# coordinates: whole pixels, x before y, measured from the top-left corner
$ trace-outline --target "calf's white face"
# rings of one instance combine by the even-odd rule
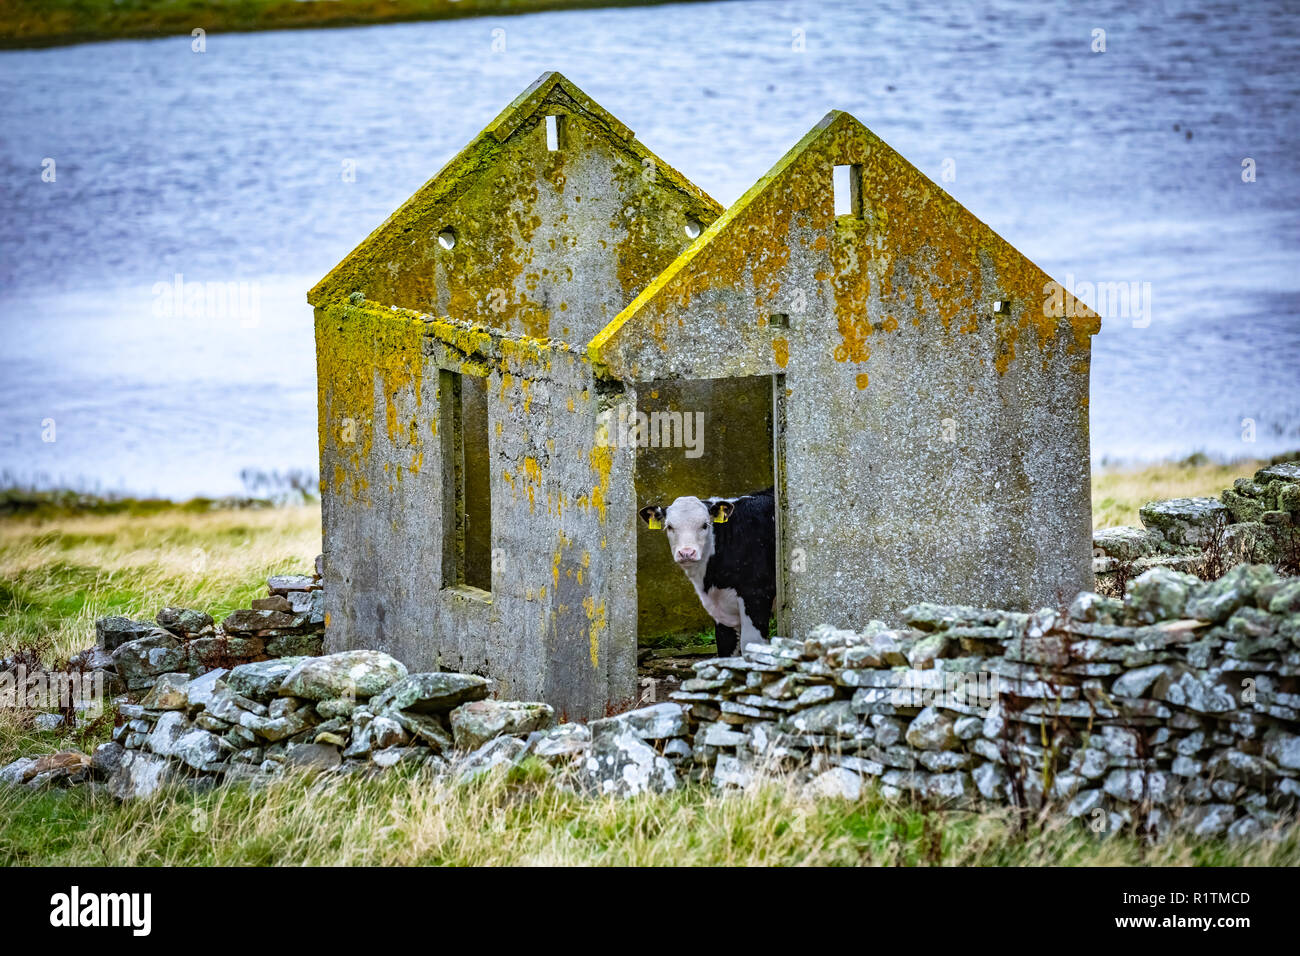
[[[664,527],[674,560],[684,567],[707,563],[713,552],[713,540],[712,520],[707,506],[698,497],[678,497],[668,508],[663,517]]]

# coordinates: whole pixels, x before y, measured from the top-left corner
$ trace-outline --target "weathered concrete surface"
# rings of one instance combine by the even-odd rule
[[[547,700],[563,719],[597,717],[634,696],[636,623],[633,451],[600,442],[598,415],[617,402],[635,402],[635,393],[599,386],[582,346],[691,242],[685,226],[715,219],[721,207],[637,142],[630,131],[558,74],[547,74],[506,109],[488,128],[311,291],[316,320],[328,651],[370,647],[390,653],[414,671],[445,668],[491,675],[502,696]],[[453,426],[447,372],[487,380],[492,565],[490,591],[459,586],[450,542],[457,539]],[[560,149],[547,150],[546,116],[561,116]],[[448,227],[456,233],[451,249],[437,240]]]
[[[793,634],[819,623],[891,617],[920,599],[1026,607],[1048,604],[1091,585],[1087,366],[1098,317],[1063,293],[1053,298],[1049,278],[853,118],[833,111],[588,345],[600,374],[625,383],[756,375],[783,376],[784,398],[778,413],[778,496],[785,560],[785,605]],[[860,171],[860,215],[835,216],[831,173],[836,164],[855,164]],[[774,313],[789,315],[789,329],[768,324]]]
[[[705,226],[719,216],[722,207],[637,141],[630,130],[558,73],[547,73],[514,101],[488,127],[339,264],[308,296],[314,306],[362,292],[368,300],[466,321],[480,321],[500,331],[583,344],[604,326],[690,242],[685,229],[691,219]],[[546,116],[560,116],[560,149],[547,149]],[[438,242],[440,232],[454,230],[456,242],[449,250]]]
[[[608,701],[630,701],[635,685],[635,556],[628,541],[609,532],[610,512],[634,514],[631,450],[597,445],[597,416],[602,405],[586,357],[558,343],[544,343],[451,322],[364,306],[336,305],[320,312],[317,328],[321,365],[324,554],[328,651],[363,646],[389,652],[413,670],[450,669],[493,676],[502,696],[551,700],[562,718],[604,714]],[[454,516],[439,373],[443,369],[486,375],[493,474],[492,508],[493,563],[491,592],[455,586],[443,535]],[[352,442],[344,441],[342,422],[353,419]],[[344,354],[360,355],[356,363],[336,360]]]

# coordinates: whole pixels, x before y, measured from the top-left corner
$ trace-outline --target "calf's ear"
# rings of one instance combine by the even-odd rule
[[[656,505],[650,505],[640,509],[639,514],[651,530],[658,530],[663,528],[664,509],[660,506]]]
[[[709,513],[712,517],[714,523],[725,523],[729,518],[734,510],[734,503],[727,501],[712,502],[709,506]]]

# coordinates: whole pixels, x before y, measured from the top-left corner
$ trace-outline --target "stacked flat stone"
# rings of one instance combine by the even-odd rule
[[[1117,597],[1124,583],[1157,565],[1199,574],[1207,563],[1207,550],[1218,549],[1217,559],[1225,566],[1249,561],[1275,563],[1297,556],[1291,552],[1300,551],[1300,460],[1263,467],[1250,479],[1240,478],[1219,497],[1189,497],[1150,502],[1139,510],[1142,527],[1124,526],[1098,530],[1094,534],[1094,569],[1097,591]]]
[[[1103,830],[1134,822],[1158,833],[1176,818],[1199,835],[1247,836],[1294,820],[1300,788],[1300,578],[1281,578],[1266,565],[1241,565],[1213,583],[1159,567],[1135,580],[1125,602],[1084,592],[1065,610],[1045,609],[1033,614],[924,604],[907,609],[905,629],[872,622],[862,633],[821,627],[803,641],[775,638],[769,646],[750,645],[740,657],[702,661],[673,698],[687,706],[694,733],[693,776],[724,786],[746,786],[767,772],[796,773],[822,789],[854,795],[865,777],[876,777],[886,795],[968,808],[987,801],[1038,808],[1049,802]]]
[[[122,798],[145,794],[169,779],[212,777],[227,780],[264,780],[286,768],[322,771],[382,770],[403,762],[442,769],[457,764],[500,736],[546,730],[554,726],[553,710],[542,703],[487,700],[492,681],[475,675],[452,673],[409,673],[401,663],[381,651],[355,650],[327,656],[272,659],[212,670],[195,679],[183,673],[161,675],[140,704],[118,704],[124,722],[96,754],[116,748],[118,769],[107,779],[109,791]]]
[[[314,656],[322,653],[324,626],[323,591],[319,573],[311,575],[285,575],[268,578],[268,597],[253,600],[251,609],[236,610],[218,625],[206,612],[170,606],[159,611],[154,622],[136,621],[120,616],[100,618],[96,623],[96,648],[87,654],[93,667],[104,671],[112,686],[135,694],[149,690],[161,676],[181,672],[194,676],[218,668],[230,668],[241,663],[287,657]]]

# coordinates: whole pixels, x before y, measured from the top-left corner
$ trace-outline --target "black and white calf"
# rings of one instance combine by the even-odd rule
[[[714,621],[719,656],[735,654],[739,637],[741,647],[753,642],[766,643],[776,589],[774,496],[772,488],[735,498],[678,497],[666,510],[657,504],[642,508],[639,513],[651,529],[664,528],[674,558],[693,585],[702,604]]]

